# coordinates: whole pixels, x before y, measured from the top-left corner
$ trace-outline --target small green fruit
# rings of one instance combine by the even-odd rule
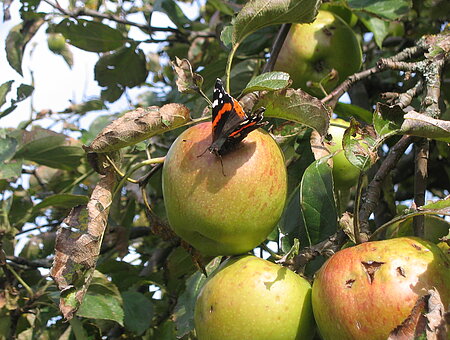
[[[195,308],[195,328],[199,340],[305,340],[312,339],[315,329],[310,300],[311,286],[305,279],[286,268],[254,256],[245,256],[228,260],[222,268],[212,276],[208,280],[198,296]]]
[[[172,145],[166,157],[163,169],[163,194],[169,224],[178,235],[205,255],[229,255],[245,253],[263,242],[279,220],[285,204],[287,188],[287,178],[283,155],[277,144],[269,134],[260,129],[253,131],[232,151],[220,158],[205,150],[210,146],[212,138],[211,133],[211,122],[196,125],[183,132]]]
[[[323,92],[319,88],[310,86],[309,82],[317,83],[321,82],[326,92],[329,92],[349,76],[360,69],[362,61],[362,54],[359,42],[352,29],[338,16],[328,11],[320,10],[315,21],[310,24],[296,24],[292,26],[278,57],[274,70],[288,72],[293,80],[293,87],[298,88],[317,96],[323,96]]]
[[[330,152],[337,152],[333,158],[333,176],[335,187],[339,190],[347,190],[357,184],[360,172],[358,168],[349,162],[344,153],[342,142],[345,130],[350,126],[349,122],[339,119],[332,119],[328,133],[332,136],[332,139],[329,148]]]
[[[66,41],[63,35],[59,33],[52,33],[48,35],[47,39],[48,47],[53,53],[57,54],[61,54],[63,50],[64,50],[66,45]]]

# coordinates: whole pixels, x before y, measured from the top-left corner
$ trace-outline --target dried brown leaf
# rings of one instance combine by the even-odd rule
[[[197,73],[193,72],[192,67],[190,63],[187,59],[179,59],[177,56],[175,62],[172,62],[172,65],[178,77],[176,81],[177,87],[179,92],[184,93],[198,93],[203,83],[203,77]]]
[[[87,206],[81,206],[74,208],[64,222],[68,225],[69,228],[60,228],[57,233],[55,248],[55,256],[53,265],[50,273],[57,284],[61,292],[60,305],[60,309],[66,319],[71,319],[80,305],[91,281],[99,254],[102,240],[106,225],[114,187],[116,181],[114,173],[111,172],[106,175],[101,177],[100,181],[94,189]]]
[[[423,313],[426,311],[427,301],[430,296],[423,296],[418,299],[409,316],[398,326],[389,334],[388,340],[407,340],[414,339],[419,336],[425,333],[426,323],[426,319]]]
[[[145,108],[139,108],[129,112],[114,121],[102,130],[89,146],[84,146],[85,151],[89,152],[104,153],[118,150],[124,147],[135,144],[158,134],[174,129],[183,125],[190,120],[190,112],[188,108],[182,104],[172,103],[164,105],[160,108],[156,106]]]

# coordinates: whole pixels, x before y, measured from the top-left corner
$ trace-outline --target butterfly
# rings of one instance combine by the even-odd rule
[[[252,131],[268,123],[263,121],[265,108],[259,108],[250,116],[247,115],[238,101],[225,91],[221,80],[217,77],[213,94],[212,117],[212,144],[206,149],[220,158],[224,155],[232,150]]]

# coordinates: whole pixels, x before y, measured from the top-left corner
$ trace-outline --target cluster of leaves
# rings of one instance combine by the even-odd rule
[[[295,253],[325,241],[340,230],[340,210],[353,210],[358,201],[358,192],[352,192],[349,207],[336,207],[331,168],[324,158],[317,160],[311,149],[315,133],[326,136],[330,111],[320,100],[289,86],[288,75],[281,73],[261,73],[280,24],[312,21],[320,4],[311,0],[261,0],[224,2],[219,0],[207,0],[195,19],[189,19],[174,0],[162,0],[118,3],[113,1],[70,1],[67,9],[49,0],[46,7],[37,0],[21,0],[21,21],[5,38],[8,64],[22,76],[22,60],[29,43],[40,29],[49,34],[62,34],[66,41],[64,59],[71,65],[70,49],[77,48],[98,54],[94,78],[103,89],[98,97],[73,105],[60,112],[45,110],[31,112],[31,119],[15,128],[1,130],[0,186],[2,191],[0,222],[0,337],[97,338],[193,339],[193,309],[195,298],[205,279],[192,260],[191,254],[176,240],[158,234],[158,221],[165,217],[160,172],[152,172],[153,160],[164,156],[188,119],[176,121],[179,108],[169,108],[167,117],[160,114],[167,103],[185,104],[194,119],[200,117],[206,105],[204,99],[194,93],[201,91],[210,97],[215,80],[227,73],[232,95],[262,91],[257,106],[264,106],[273,126],[272,130],[285,155],[289,178],[289,200],[282,218],[267,242],[277,242],[279,255]],[[404,93],[418,82],[418,74],[410,73],[407,77],[395,69],[363,79],[349,91],[351,104],[337,103],[334,114],[374,125],[375,133],[368,134],[354,121],[343,140],[348,158],[361,170],[373,175],[401,135],[410,134],[434,139],[430,142],[427,190],[441,200],[438,204],[404,214],[397,221],[422,213],[448,214],[450,178],[448,109],[449,99],[445,94],[447,72],[442,77],[441,117],[426,117],[414,111],[399,119],[396,105],[378,104],[381,93]],[[423,35],[439,33],[445,18],[447,1],[372,0],[364,1],[328,2],[323,7],[336,12],[349,23],[364,45],[364,69],[371,69],[382,57],[387,58],[417,43]],[[369,225],[372,232],[395,216],[397,203],[413,199],[413,153],[406,153],[397,164],[396,170],[384,180],[379,207]],[[99,134],[109,123],[124,113],[114,112],[99,116],[88,128],[79,126],[79,118],[88,112],[102,110],[138,85],[148,90],[142,97],[131,99],[136,107],[152,107],[143,110],[158,114],[143,126],[139,111],[127,114]],[[82,145],[90,145],[85,151],[101,153],[101,163],[109,163],[102,153],[115,151],[110,157],[128,177],[139,178],[145,192],[138,190],[138,184],[112,181],[110,192],[96,191],[104,177],[93,170],[87,160]],[[33,86],[21,84],[11,100],[13,80],[0,85],[0,118],[13,113],[19,103],[33,94]],[[88,221],[91,217],[80,211],[66,219],[71,209],[89,203],[89,213],[98,212],[107,228],[94,237]],[[170,18],[176,28],[153,27],[152,12],[162,12]],[[56,132],[38,126],[43,117],[65,122],[63,130]],[[317,257],[303,268],[305,275],[311,277],[325,258]],[[371,153],[363,153],[355,133],[363,134],[363,142],[371,148]],[[159,44],[159,53],[143,53],[146,44]],[[144,40],[133,39],[132,29],[138,29],[149,37]],[[448,40],[439,51],[434,53],[449,55]],[[418,111],[422,104],[416,97],[409,103]],[[59,287],[47,274],[57,254],[52,271]],[[219,263],[216,258],[205,269],[211,272]],[[70,249],[71,236],[81,247]],[[55,242],[64,232],[68,243]],[[155,39],[155,33],[164,33],[165,39]],[[71,321],[63,322],[61,310]],[[153,208],[150,215],[147,205],[149,199]],[[53,3],[51,11],[40,11]],[[5,5],[5,20],[10,15]],[[354,241],[354,232],[346,230]]]

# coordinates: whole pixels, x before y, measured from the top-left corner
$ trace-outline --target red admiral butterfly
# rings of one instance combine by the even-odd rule
[[[219,157],[234,149],[250,132],[258,128],[267,124],[267,122],[262,122],[265,108],[260,108],[254,112],[251,116],[247,116],[239,102],[226,92],[224,88],[221,80],[217,78],[213,94],[212,117],[212,143],[207,150]]]

